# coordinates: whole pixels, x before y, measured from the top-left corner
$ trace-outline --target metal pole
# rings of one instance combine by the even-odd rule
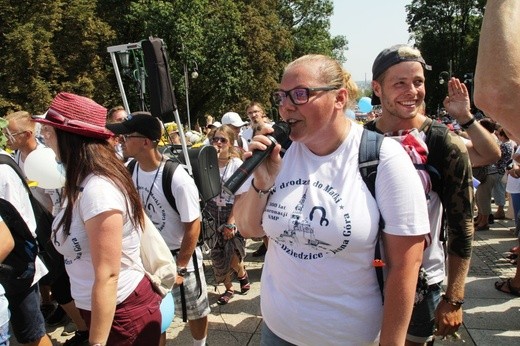
[[[184,71],[185,83],[186,103],[187,115],[188,125],[188,129],[191,130],[190,108],[189,101],[189,91],[188,68],[186,63],[184,63]]]
[[[114,70],[116,77],[119,89],[121,94],[124,107],[127,113],[129,114],[131,113],[129,107],[124,87],[122,81],[116,57],[114,52],[110,52],[110,54],[113,66],[114,66]]]

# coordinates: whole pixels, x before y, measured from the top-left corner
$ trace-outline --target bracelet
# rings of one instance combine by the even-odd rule
[[[460,307],[463,303],[464,305],[464,300],[454,300],[447,296],[448,295],[443,294],[442,297],[443,301],[453,306]]]
[[[230,229],[234,229],[232,230],[236,229],[236,225],[234,224],[224,224],[224,227]]]
[[[466,130],[476,121],[476,118],[474,117],[472,117],[469,121],[463,124],[460,124],[460,127]]]
[[[251,185],[256,192],[258,193],[259,197],[262,197],[264,195],[271,194],[274,190],[274,185],[269,188],[270,189],[265,190],[261,190],[257,188],[254,184],[254,179],[252,179],[251,184]]]

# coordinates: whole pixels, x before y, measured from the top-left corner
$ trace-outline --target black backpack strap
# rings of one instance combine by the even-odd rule
[[[368,129],[364,128],[363,131],[360,144],[358,161],[360,173],[364,181],[374,198],[376,198],[375,191],[375,183],[377,174],[377,170],[379,162],[379,153],[384,136]],[[383,218],[380,214],[378,234],[376,242],[374,257],[374,265],[383,303],[384,305],[384,279],[382,265],[383,264],[380,244],[382,232],[385,223]]]
[[[130,175],[133,175],[133,173],[135,169],[136,163],[137,165],[137,160],[135,159],[133,159],[128,163],[127,168],[130,173]]]
[[[436,192],[442,197],[442,192],[443,182],[441,173],[445,158],[444,150],[441,150],[446,142],[446,136],[448,135],[449,131],[448,127],[435,121],[432,121],[429,128],[427,129],[425,142],[428,148],[427,168],[432,184],[432,190]],[[447,224],[445,208],[443,202],[442,216],[441,231],[439,235],[439,239],[442,243],[446,243],[446,234]]]
[[[426,137],[425,142],[428,148],[428,156],[426,165],[426,169],[430,175],[430,178],[432,182],[432,189],[439,194],[442,187],[442,177],[440,173],[442,164],[443,164],[445,154],[443,150],[439,150],[445,142],[445,139],[448,134],[449,130],[446,126],[435,121],[430,121],[429,127],[426,131]],[[427,124],[422,125],[420,131],[422,131]]]
[[[163,190],[164,194],[170,205],[175,211],[175,212],[179,213],[176,204],[175,198],[173,195],[171,187],[172,182],[172,178],[175,171],[179,164],[178,162],[170,159],[165,161],[162,176],[162,182]]]
[[[32,195],[30,188],[27,183],[24,172],[21,169],[11,156],[3,154],[0,154],[0,164],[6,164],[8,165],[15,171],[22,181],[29,195]]]

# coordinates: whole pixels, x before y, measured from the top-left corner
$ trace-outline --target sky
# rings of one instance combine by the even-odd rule
[[[371,81],[372,74],[371,70],[372,64],[379,52],[395,44],[402,43],[408,43],[409,35],[407,30],[405,5],[410,4],[413,0],[333,0],[334,6],[334,13],[331,19],[331,27],[330,31],[333,36],[344,35],[348,41],[348,49],[345,53],[347,60],[344,66],[353,76],[354,82]]]

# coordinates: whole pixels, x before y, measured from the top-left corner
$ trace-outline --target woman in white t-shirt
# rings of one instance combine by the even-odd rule
[[[149,280],[144,274],[140,257],[140,234],[145,219],[139,196],[125,166],[116,156],[113,147],[106,140],[114,135],[105,128],[106,109],[88,98],[68,93],[59,93],[54,99],[44,118],[34,119],[55,128],[56,136],[46,144],[52,149],[65,168],[66,178],[63,194],[63,203],[54,220],[52,240],[55,247],[64,256],[66,269],[70,277],[72,296],[89,329],[89,344],[94,345],[129,345],[158,344],[161,333],[160,295],[154,291]]]
[[[222,190],[219,195],[208,201],[206,208],[215,221],[216,231],[216,240],[211,252],[212,263],[217,283],[224,283],[225,291],[216,302],[221,305],[226,305],[234,295],[232,277],[235,273],[239,281],[241,294],[245,294],[250,290],[250,285],[243,261],[246,253],[245,248],[245,241],[235,223],[235,216],[234,207],[243,193],[247,192],[247,185],[243,185],[234,195],[229,194]],[[209,138],[211,143],[216,149],[218,153],[218,160],[221,182],[222,186],[242,164],[241,156],[239,150],[233,146],[236,137],[235,132],[229,125],[221,125]]]
[[[272,94],[281,117],[290,127],[292,143],[281,160],[281,146],[277,144],[267,159],[256,169],[248,191],[235,206],[236,224],[246,237],[260,237],[266,234],[270,237],[261,280],[261,307],[264,324],[261,339],[262,345],[291,343],[301,345],[351,345],[404,344],[413,305],[418,270],[421,262],[425,234],[429,233],[428,215],[422,185],[410,159],[399,143],[389,139],[383,139],[375,184],[375,200],[364,182],[359,171],[358,156],[363,128],[343,115],[348,105],[356,99],[357,87],[338,62],[324,55],[305,55],[286,66],[279,89]],[[381,214],[386,224],[382,233],[387,273],[383,305],[375,270],[374,251],[378,236],[378,223]],[[264,151],[271,141],[267,136],[255,136],[249,148]],[[264,128],[261,133],[271,133],[272,129]]]

